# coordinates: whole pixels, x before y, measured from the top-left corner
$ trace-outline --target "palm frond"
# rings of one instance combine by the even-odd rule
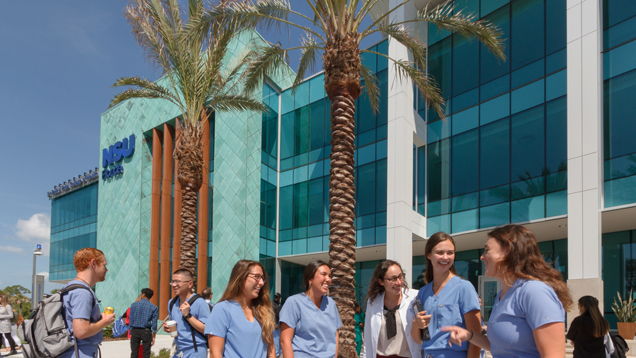
[[[376,75],[368,66],[362,65],[360,71],[361,76],[365,83],[366,93],[369,97],[370,102],[373,109],[374,113],[377,113],[379,106],[379,100],[380,94],[379,87],[379,83],[378,79]]]
[[[271,46],[262,46],[257,49],[255,55],[248,66],[245,82],[245,91],[250,92],[261,87],[267,75],[279,70],[286,64],[288,51],[277,45],[273,45]]]
[[[135,77],[124,77],[120,78],[114,83],[112,87],[127,86],[137,86],[141,89],[157,93],[168,98],[170,98],[171,102],[175,103],[179,101],[178,97],[172,92],[166,88],[156,83],[146,79],[137,76]]]
[[[378,27],[385,33],[392,37],[406,47],[412,55],[416,66],[421,69],[426,69],[426,45],[411,36],[408,30],[401,26],[397,26],[387,25],[389,26]]]
[[[411,0],[403,0],[403,2],[392,8],[391,8],[385,13],[373,21],[371,25],[370,25],[362,32],[360,37],[362,38],[366,37],[369,33],[378,31],[371,31],[375,27],[380,27],[380,24],[385,24],[382,26],[390,26],[394,24],[389,24],[388,20],[391,14],[410,1]],[[358,20],[362,21],[362,18]],[[369,7],[369,12],[371,9]]]
[[[444,100],[438,87],[434,80],[426,75],[423,71],[412,66],[412,63],[404,60],[395,60],[389,57],[388,57],[394,63],[398,79],[401,81],[407,78],[411,79],[418,87],[428,101],[428,105],[434,108],[441,118],[445,117],[443,109]]]
[[[174,100],[171,96],[167,96],[163,93],[145,89],[129,89],[116,95],[111,101],[109,108],[119,103],[129,99],[138,98],[154,99],[158,98],[167,100],[180,107],[182,107],[180,102]]]
[[[313,72],[316,61],[316,57],[319,50],[324,49],[321,45],[317,43],[316,39],[309,34],[307,32],[301,40],[301,57],[296,77],[292,86],[294,90],[304,79],[306,71]]]
[[[247,96],[234,94],[227,94],[225,95],[218,96],[208,103],[208,106],[216,111],[231,111],[235,112],[246,111],[257,111],[262,112],[267,111],[267,107],[260,101]]]

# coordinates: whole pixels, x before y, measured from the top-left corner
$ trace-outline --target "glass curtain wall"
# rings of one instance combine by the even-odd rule
[[[293,91],[289,89],[282,92],[281,107],[280,193],[279,242],[279,256],[283,256],[327,251],[329,243],[328,206],[330,139],[330,104],[324,89],[324,73],[302,83]],[[372,111],[366,91],[356,101],[356,150],[355,154],[356,224],[358,246],[386,243],[386,207],[387,107],[388,75],[386,58],[372,54],[362,54],[363,64],[371,68],[379,76],[381,97],[378,114]],[[375,46],[371,50],[387,54],[389,44],[385,41]]]
[[[263,103],[268,107],[268,111],[262,113],[262,148],[261,171],[260,229],[260,235],[259,254],[260,262],[264,265],[270,280],[270,286],[272,297],[274,293],[276,249],[276,204],[278,145],[278,122],[279,94],[273,87],[266,83],[263,87]]]
[[[78,250],[88,247],[96,248],[97,228],[97,213],[98,183],[96,182],[87,186],[60,197],[51,200],[51,206],[50,265],[49,272],[51,281],[71,279],[77,275],[73,263],[74,253]]]
[[[428,235],[441,231],[454,233],[491,227],[512,222],[522,222],[567,214],[566,97],[566,0],[517,0],[511,1],[469,0],[460,2],[457,9],[475,14],[496,24],[504,33],[507,61],[499,61],[477,41],[467,41],[460,35],[453,35],[431,28],[429,32],[429,73],[436,79],[447,102],[445,120],[440,120],[434,111],[419,107],[420,113],[429,122],[426,154],[427,174],[424,159],[417,161],[417,178],[426,176],[428,201],[426,212],[428,219]],[[418,212],[424,213],[424,200],[418,199]],[[418,158],[425,155],[418,151]]]
[[[603,0],[604,48],[603,62],[604,66],[604,153],[605,207],[611,207],[636,203],[636,142],[634,138],[636,134],[636,104],[633,100],[636,96],[636,40],[636,2],[629,0]]]
[[[624,299],[636,291],[636,231],[623,231],[621,232],[607,233],[602,235],[602,276],[604,287],[604,316],[609,321],[611,328],[616,329],[617,318],[612,309],[612,305],[617,297],[618,292]]]
[[[355,267],[356,272],[355,276],[356,286],[356,299],[360,305],[363,312],[365,312],[367,303],[366,298],[369,288],[371,281],[372,276],[376,266],[384,260],[372,260],[374,261],[356,262]]]

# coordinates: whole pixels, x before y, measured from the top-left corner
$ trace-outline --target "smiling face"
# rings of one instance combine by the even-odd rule
[[[427,259],[431,261],[433,268],[434,272],[439,273],[443,273],[449,270],[453,266],[455,255],[455,248],[453,244],[450,240],[445,240],[438,243],[431,251],[427,256]]]
[[[490,236],[485,245],[484,253],[482,255],[480,259],[484,262],[485,268],[485,275],[492,278],[502,279],[501,275],[498,271],[497,264],[505,258],[505,253],[497,240],[491,237]]]
[[[399,296],[401,292],[404,280],[404,276],[402,271],[398,265],[391,265],[387,270],[383,278],[379,278],[378,281],[379,284],[384,287],[386,293],[395,296]]]
[[[182,274],[173,274],[171,284],[174,295],[177,296],[189,294],[191,290],[191,286],[193,285],[192,278],[186,275]]]
[[[253,299],[258,298],[261,289],[265,283],[265,279],[264,274],[260,266],[254,265],[250,268],[250,272],[245,280],[243,290],[244,295],[249,299]]]
[[[329,286],[331,285],[330,268],[326,265],[321,265],[316,271],[313,277],[309,282],[310,289],[314,290],[317,294],[319,292],[323,295],[327,294],[329,290]]]

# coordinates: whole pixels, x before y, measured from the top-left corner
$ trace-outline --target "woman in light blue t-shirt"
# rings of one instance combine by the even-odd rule
[[[233,268],[228,285],[220,301],[215,305],[206,322],[205,329],[210,349],[210,358],[275,358],[275,353],[273,338],[273,331],[275,327],[274,315],[269,295],[269,290],[267,274],[262,264],[256,261],[240,260]]]
[[[509,224],[498,228],[489,233],[484,252],[481,258],[485,265],[485,275],[500,280],[503,289],[497,295],[488,323],[488,335],[484,336],[478,330],[469,330],[455,326],[442,328],[450,333],[449,342],[457,344],[468,341],[490,351],[494,357],[563,357],[565,350],[565,312],[572,304],[571,295],[559,271],[544,261],[539,250],[535,236],[531,231],[519,225]]]
[[[325,262],[317,260],[310,263],[306,268],[303,275],[303,280],[306,288],[306,292],[294,295],[287,299],[280,312],[281,334],[281,347],[284,358],[335,358],[338,347],[338,330],[342,325],[338,310],[333,299],[327,296],[328,291],[331,284],[330,269]]]

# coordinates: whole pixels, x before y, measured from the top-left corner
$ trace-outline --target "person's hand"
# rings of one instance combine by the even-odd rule
[[[429,326],[432,315],[426,315],[427,311],[422,311],[417,314],[415,318],[413,323],[416,328],[420,329],[424,329],[428,327]]]
[[[190,313],[190,306],[188,302],[183,302],[185,303],[181,304],[179,308],[182,313],[183,316],[189,315],[187,314]]]
[[[488,326],[485,325],[481,326],[482,333],[483,332],[487,332],[487,327]]]
[[[449,346],[453,347],[452,344],[460,345],[464,342],[468,341],[472,336],[471,332],[461,327],[455,326],[445,326],[441,327],[441,331],[446,332],[450,332],[449,342]]]
[[[154,346],[155,342],[155,338],[153,335],[151,346]]]
[[[102,313],[102,315],[101,320],[104,322],[105,326],[108,326],[115,322],[115,313],[110,314],[106,314]]]
[[[169,330],[168,326],[166,322],[163,323],[163,328],[164,332],[169,332]]]

